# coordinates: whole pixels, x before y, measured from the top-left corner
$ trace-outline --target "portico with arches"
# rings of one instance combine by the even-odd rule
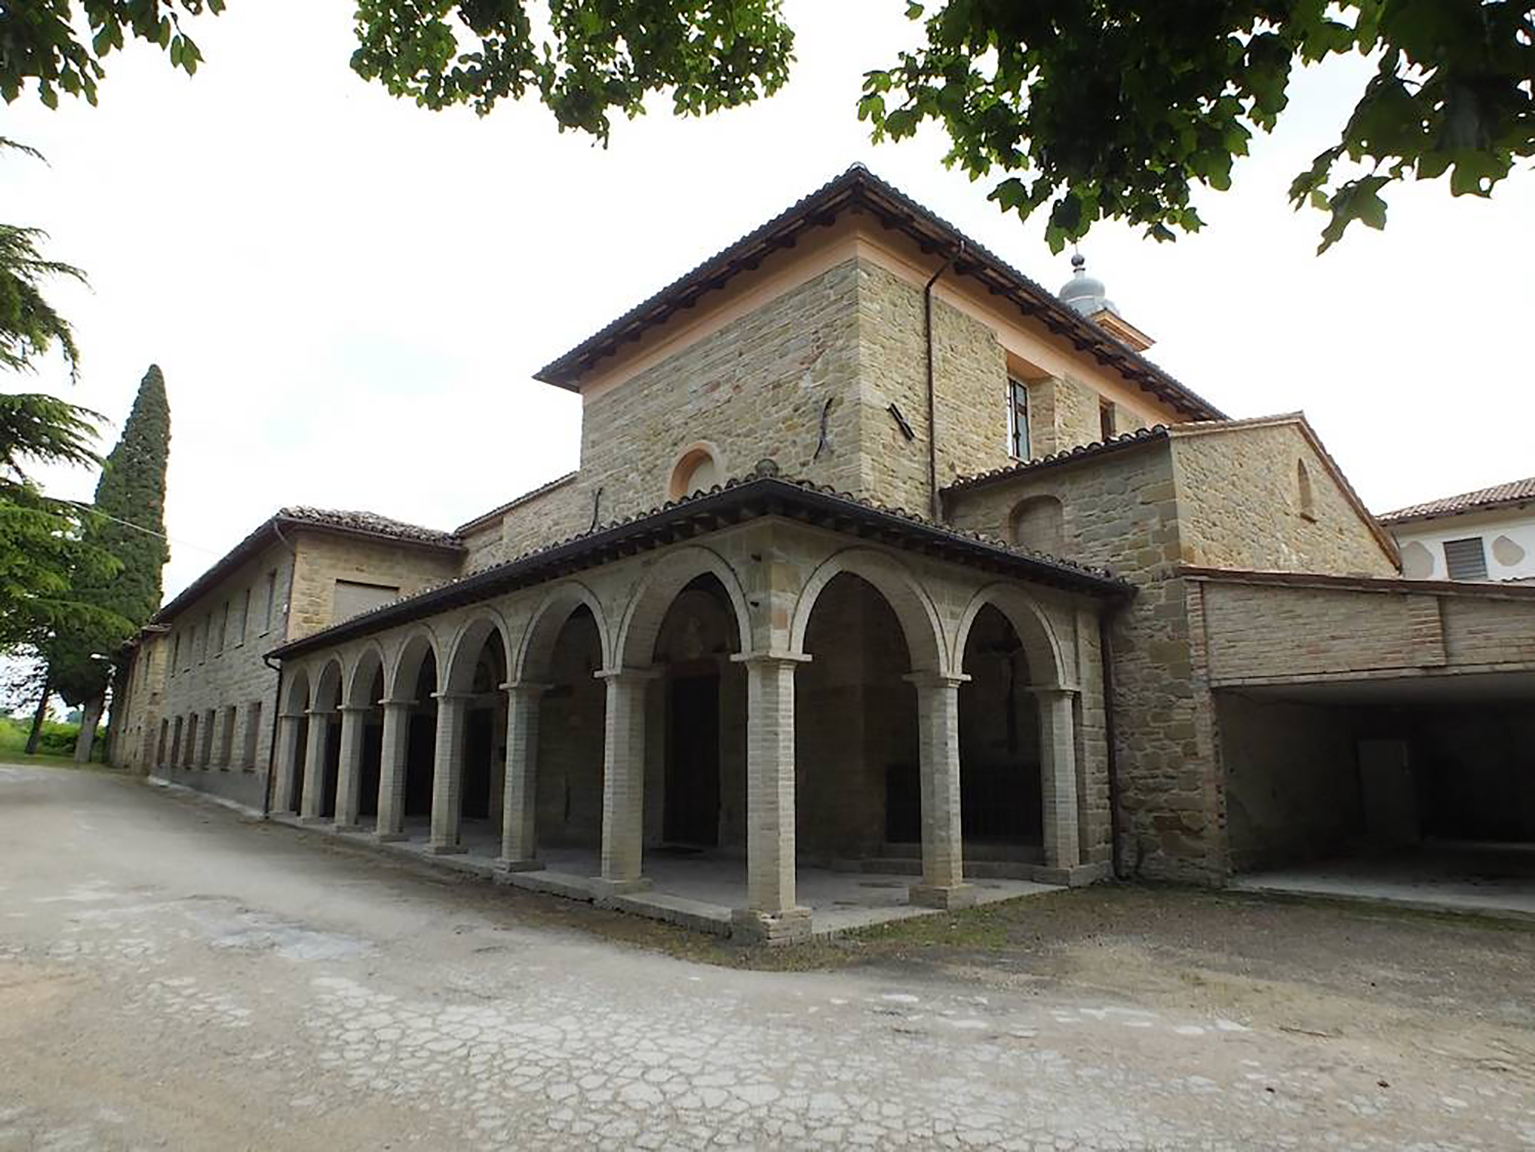
[[[838,920],[830,903],[817,907],[815,883],[868,888],[874,906],[953,908],[1014,893],[1020,883],[1082,884],[1105,873],[1110,851],[1099,619],[1125,591],[1113,579],[783,480],[767,465],[750,479],[669,504],[656,513],[375,611],[279,649],[285,679],[276,806],[297,818],[497,873],[507,881],[673,916],[681,906],[748,938],[795,939]],[[905,877],[903,899],[892,899],[890,877]]]

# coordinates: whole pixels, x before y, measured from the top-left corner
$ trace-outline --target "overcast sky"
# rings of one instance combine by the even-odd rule
[[[55,113],[26,98],[6,109],[3,133],[43,149],[51,165],[1,157],[8,222],[47,228],[49,254],[87,269],[91,291],[60,284],[50,293],[78,330],[84,374],[74,389],[54,363],[35,381],[121,421],[149,362],[163,366],[173,410],[166,593],[172,595],[282,504],[361,508],[448,529],[577,464],[579,402],[531,379],[532,371],[858,159],[1053,289],[1069,278],[1068,257],[1050,255],[1038,220],[1022,225],[986,201],[987,186],[941,168],[942,136],[872,147],[854,111],[862,73],[916,40],[899,0],[789,1],[799,60],[789,87],[760,106],[691,122],[664,112],[617,125],[607,151],[556,129],[541,105],[503,105],[490,117],[422,111],[362,82],[349,70],[351,5],[341,0],[232,0],[226,15],[193,24],[207,63],[190,79],[145,47],[112,58],[98,108],[68,101]],[[1369,505],[1377,510],[1535,474],[1531,355],[1519,344],[1535,317],[1535,175],[1520,173],[1489,202],[1450,198],[1442,184],[1395,190],[1386,233],[1356,229],[1324,258],[1313,255],[1323,216],[1291,212],[1283,197],[1288,180],[1336,136],[1368,70],[1343,61],[1299,79],[1281,130],[1237,167],[1235,192],[1201,199],[1204,233],[1160,246],[1123,227],[1096,228],[1082,250],[1126,318],[1157,339],[1151,358],[1235,417],[1304,409]],[[56,493],[89,498],[95,476],[79,471],[46,475]]]

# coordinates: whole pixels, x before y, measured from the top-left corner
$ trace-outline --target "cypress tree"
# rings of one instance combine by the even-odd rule
[[[75,759],[87,760],[112,670],[109,658],[159,608],[162,592],[162,571],[170,556],[163,523],[170,435],[170,413],[163,376],[158,366],[151,365],[144,377],[119,442],[105,460],[85,532],[86,539],[114,556],[122,566],[112,577],[77,580],[77,597],[108,613],[116,623],[76,629],[62,628],[45,648],[51,685],[68,703],[84,707],[84,715]]]

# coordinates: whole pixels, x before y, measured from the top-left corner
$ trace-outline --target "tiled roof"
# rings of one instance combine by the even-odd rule
[[[1382,523],[1392,523],[1460,514],[1535,500],[1535,477],[1500,484],[1478,490],[1416,504],[1383,514],[1379,518]]]
[[[507,512],[570,481],[579,475],[579,471],[571,471],[544,484],[521,494],[502,504],[460,525],[455,531],[461,535],[466,533],[492,519],[503,515]]]
[[[176,596],[161,607],[149,622],[154,625],[168,622],[216,585],[232,571],[275,540],[281,540],[281,528],[310,527],[326,531],[365,536],[449,551],[462,551],[463,545],[456,535],[403,522],[369,512],[320,509],[302,506],[284,507],[259,526]]]
[[[289,506],[281,509],[277,515],[279,519],[395,539],[453,547],[461,543],[454,533],[424,527],[400,521],[367,511],[322,509],[304,506]]]
[[[944,488],[943,492],[957,492],[1050,467],[1099,456],[1138,444],[1168,438],[1168,425],[1158,425],[1125,433],[1103,440],[1075,446],[1069,449],[1024,461],[1008,466],[960,478]]]
[[[553,543],[395,601],[274,649],[271,655],[287,657],[488,598],[512,589],[538,583],[581,566],[602,562],[601,553],[611,546],[631,555],[637,541],[649,548],[677,539],[669,527],[694,516],[709,518],[719,512],[740,511],[760,494],[762,507],[798,501],[842,521],[860,518],[896,529],[903,527],[928,545],[1003,563],[1037,581],[1101,595],[1124,596],[1133,594],[1132,586],[1106,569],[1084,565],[1010,545],[986,534],[956,529],[902,509],[864,500],[828,486],[780,476],[775,462],[765,459],[751,474]]]
[[[573,390],[584,373],[678,311],[693,307],[704,294],[720,289],[741,271],[750,271],[778,250],[795,245],[799,235],[832,222],[840,211],[854,207],[870,212],[886,226],[904,233],[923,248],[951,258],[956,274],[978,279],[992,295],[1008,299],[1023,312],[1104,365],[1111,367],[1136,385],[1177,408],[1193,419],[1220,419],[1224,414],[1207,400],[1064,303],[1053,294],[951,224],[857,163],[791,207],[703,262],[535,373],[535,379]]]

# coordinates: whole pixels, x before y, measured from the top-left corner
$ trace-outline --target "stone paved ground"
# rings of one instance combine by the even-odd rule
[[[453,880],[102,773],[0,765],[0,1149],[191,1148],[201,1149],[536,1148],[1503,1149],[1535,1147],[1535,1031],[1529,932],[1251,902],[1230,908],[1178,891],[1048,896],[1004,945],[935,948],[888,933],[804,958],[840,964],[832,971],[746,971],[765,958],[699,945],[710,965],[637,946],[634,921],[566,903]]]

